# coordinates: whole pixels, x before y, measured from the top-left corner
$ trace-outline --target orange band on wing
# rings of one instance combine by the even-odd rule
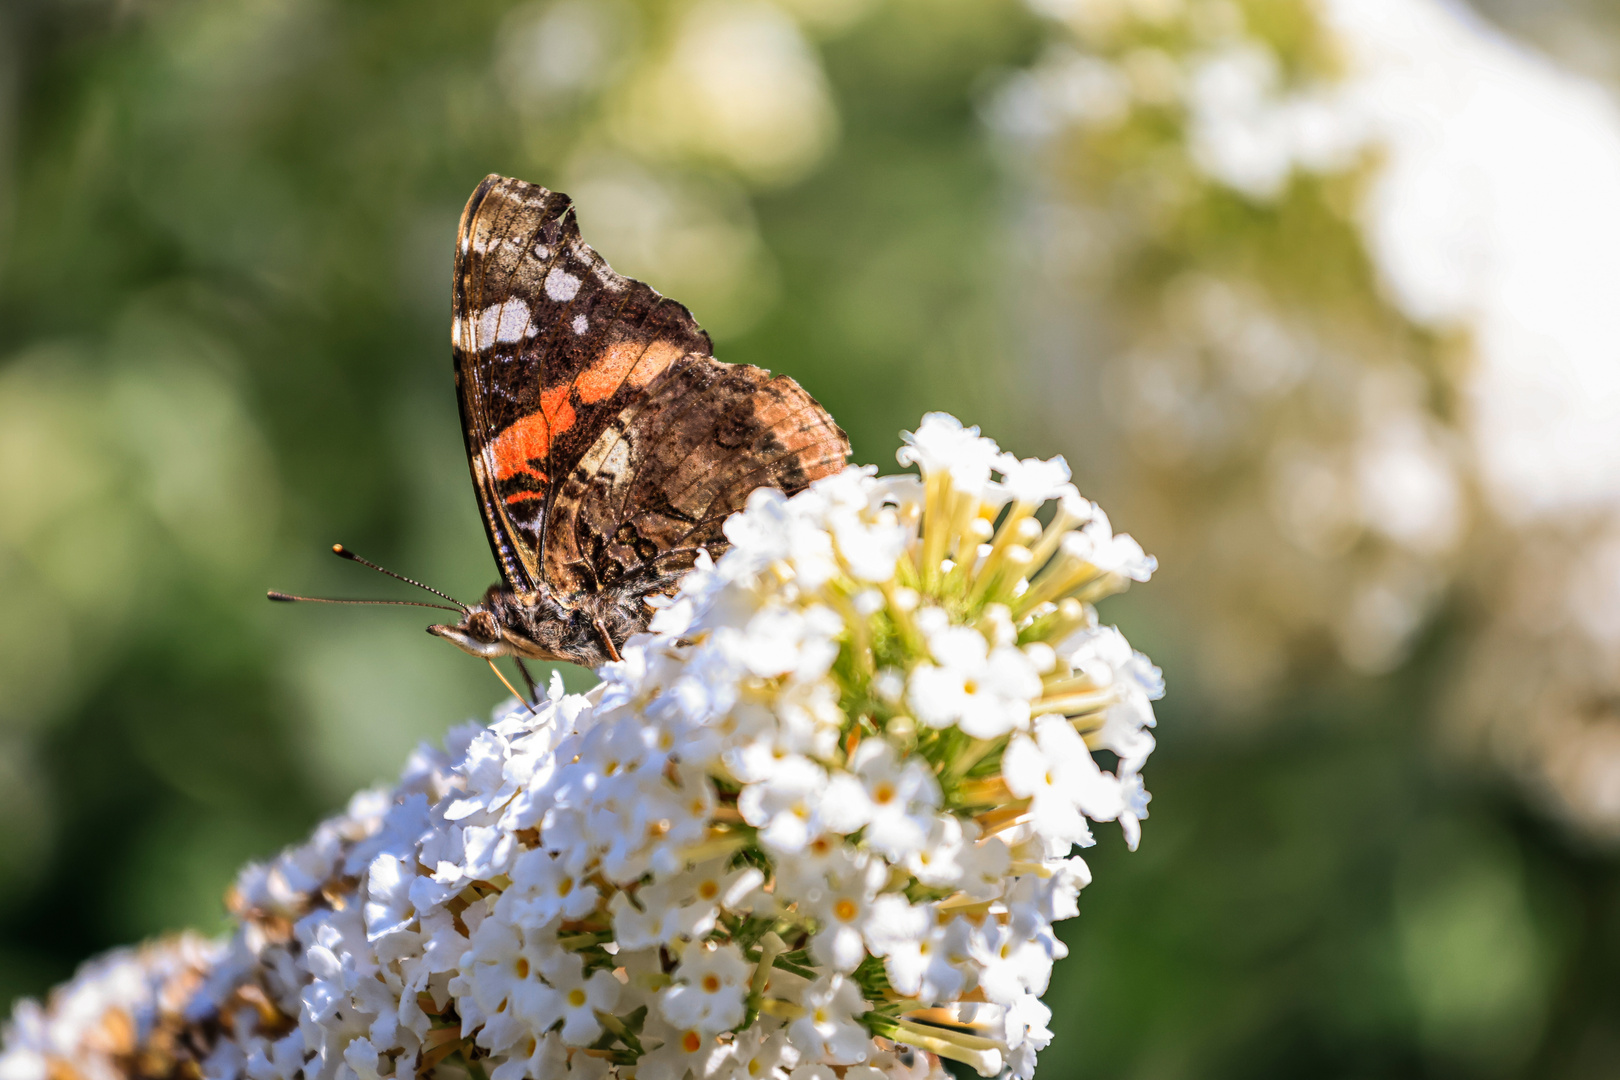
[[[629,380],[634,387],[641,388],[647,385],[684,354],[684,350],[679,346],[669,341],[658,340],[648,346],[640,361],[630,373]]]
[[[541,393],[541,412],[548,422],[553,442],[573,426],[577,417],[569,400],[571,387],[564,385]]]
[[[624,341],[611,346],[576,378],[575,384],[582,404],[592,404],[611,396],[628,380],[631,386],[638,389],[646,386],[683,354],[683,350],[671,342],[659,340],[644,346],[638,341]]]
[[[494,461],[493,477],[494,481],[504,481],[519,475],[528,475],[543,484],[548,480],[547,475],[533,464],[547,459],[554,440],[574,424],[576,417],[569,400],[570,387],[564,386],[542,393],[539,410],[521,418],[509,426],[490,442],[488,449]]]
[[[581,402],[585,404],[592,404],[611,395],[621,386],[631,369],[644,352],[644,345],[635,341],[622,341],[610,347],[576,378],[575,383]]]
[[[523,417],[503,430],[489,445],[488,450],[494,461],[493,480],[504,481],[521,474],[529,475],[544,483],[546,476],[531,465],[531,461],[544,461],[548,455],[550,443],[550,429],[542,413],[534,413]]]

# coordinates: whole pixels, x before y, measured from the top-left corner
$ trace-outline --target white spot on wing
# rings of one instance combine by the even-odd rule
[[[579,278],[558,267],[552,269],[545,279],[544,286],[547,296],[555,302],[564,303],[572,300],[578,293],[581,283]]]
[[[571,324],[573,331],[576,335],[582,335],[588,330],[588,318],[583,314],[579,314],[574,317]]]
[[[519,298],[509,298],[505,303],[487,306],[479,316],[478,343],[481,348],[495,342],[511,343],[533,334],[530,319],[530,312],[526,303]]]
[[[629,467],[630,447],[628,439],[615,442],[603,461],[600,473],[615,477],[623,475]]]
[[[461,321],[459,317],[452,320],[452,345],[459,348],[461,344]]]
[[[533,253],[536,258],[542,260],[546,260],[550,258],[550,251],[548,247],[543,244],[537,244],[533,249]]]

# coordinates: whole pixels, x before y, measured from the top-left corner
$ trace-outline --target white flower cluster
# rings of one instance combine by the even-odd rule
[[[219,944],[188,932],[137,948],[117,949],[86,963],[70,982],[54,990],[45,1006],[31,1000],[19,1001],[5,1031],[5,1051],[0,1056],[0,1079],[14,1080],[123,1080],[131,1074],[130,1062],[142,1055],[148,1064],[161,1057],[187,1025],[185,1010],[224,951]]]
[[[790,499],[763,489],[725,527],[731,547],[716,563],[704,560],[588,696],[566,696],[555,678],[547,700],[450,733],[445,754],[421,750],[394,793],[363,796],[305,846],[242,875],[235,901],[247,920],[202,995],[224,1022],[200,1069],[219,1080],[376,1080],[451,1068],[491,1080],[627,1077],[636,1080],[872,1080],[942,1076],[940,1057],[1027,1079],[1051,1034],[1039,996],[1064,949],[1051,924],[1077,913],[1076,895],[1090,875],[1072,847],[1093,843],[1088,822],[1119,821],[1134,848],[1147,799],[1138,773],[1149,752],[1159,673],[1114,630],[1098,626],[1090,603],[1152,573],[1154,562],[1073,489],[1063,461],[1018,461],[947,415],[930,414],[900,452],[923,476],[878,477],[852,468]],[[1118,771],[1104,771],[1093,751],[1110,751]]]

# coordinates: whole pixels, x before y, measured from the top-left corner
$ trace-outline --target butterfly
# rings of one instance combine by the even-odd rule
[[[711,340],[684,306],[643,283],[620,276],[583,241],[569,196],[512,178],[490,174],[475,189],[461,217],[455,249],[452,348],[460,413],[473,486],[501,580],[455,624],[428,628],[474,656],[569,661],[591,667],[616,659],[627,637],[648,627],[656,597],[670,595],[703,551],[717,557],[727,547],[722,524],[759,487],[775,487],[790,495],[842,469],[850,451],[844,431],[791,377],[714,359]]]

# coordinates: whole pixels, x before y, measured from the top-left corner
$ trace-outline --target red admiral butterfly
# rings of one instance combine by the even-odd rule
[[[474,656],[565,660],[591,667],[616,658],[624,639],[648,626],[651,597],[672,593],[701,550],[717,555],[726,547],[721,525],[757,487],[772,486],[791,494],[842,468],[850,450],[845,435],[820,405],[789,377],[713,359],[711,341],[684,306],[616,273],[581,238],[570,198],[518,180],[491,174],[476,188],[462,214],[455,252],[453,354],[461,418],[474,488],[502,580],[477,605],[459,605],[460,622],[428,628]]]

